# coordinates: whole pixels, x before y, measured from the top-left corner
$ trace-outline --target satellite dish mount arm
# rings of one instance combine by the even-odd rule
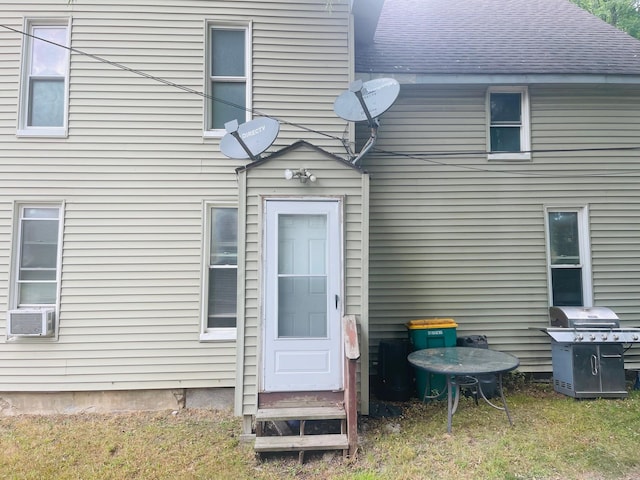
[[[351,160],[352,164],[356,164],[376,145],[377,141],[378,124],[377,119],[374,118],[375,126],[371,127],[371,134],[368,140],[356,157]]]
[[[352,164],[356,164],[376,145],[379,124],[378,119],[372,117],[364,99],[362,91],[363,87],[363,83],[362,80],[356,80],[349,85],[349,90],[355,94],[366,116],[369,126],[371,130],[371,134],[367,142],[363,147],[360,153],[356,157],[352,159]]]
[[[363,96],[362,90],[363,88],[363,84],[362,80],[356,80],[349,85],[349,90],[355,94],[365,114],[370,128],[373,129],[377,129],[379,124],[377,119],[373,118],[370,113]]]
[[[237,120],[232,120],[232,121],[225,123],[225,127],[226,131],[234,137],[242,148],[255,163],[260,157],[255,156],[247,146],[242,139],[238,131],[239,125]]]

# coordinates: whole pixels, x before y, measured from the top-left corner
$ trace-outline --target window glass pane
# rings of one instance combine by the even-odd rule
[[[22,270],[26,268],[38,268],[53,269],[55,273],[57,262],[58,222],[46,220],[23,220],[22,227],[22,239],[20,263],[21,277],[22,279]]]
[[[28,207],[23,209],[23,218],[44,218],[57,219],[59,215],[59,208],[35,207]]]
[[[19,280],[24,281],[31,281],[35,280],[40,281],[56,281],[56,269],[30,268],[24,268],[20,269],[19,276]]]
[[[558,306],[583,306],[582,285],[582,268],[554,268],[552,271],[552,283],[553,305]]]
[[[37,244],[56,245],[58,240],[58,220],[46,220],[24,219],[22,222],[22,236],[24,244]]]
[[[512,124],[515,123],[519,124],[521,121],[521,93],[491,93],[490,101],[491,119],[491,124],[494,124],[504,122]]]
[[[550,212],[549,217],[550,254],[552,265],[580,264],[579,236],[578,227],[578,212]]]
[[[491,141],[491,152],[521,152],[520,139],[520,127],[491,127],[490,131]]]
[[[211,76],[245,76],[245,30],[215,29],[211,29]]]
[[[30,75],[66,76],[68,50],[57,45],[66,45],[67,39],[67,29],[64,27],[46,27],[35,27],[31,30],[34,36],[49,41],[49,42],[33,38]]]
[[[63,126],[64,116],[64,79],[39,79],[31,78],[29,88],[29,108],[27,121],[29,126]]]
[[[49,268],[55,270],[57,262],[57,246],[49,244],[24,244],[23,247],[21,257],[21,270],[28,268],[32,269],[37,268]]]
[[[22,218],[20,225],[20,246],[18,276],[18,305],[55,304],[57,292],[58,245],[59,223],[59,209],[50,207],[26,207],[21,210]]]
[[[21,283],[19,286],[19,305],[30,304],[56,304],[56,295],[57,283]]]
[[[210,236],[210,247],[208,289],[207,328],[236,328],[237,306],[237,212],[237,208],[225,208],[215,207],[211,209]]]
[[[237,268],[211,268],[209,271],[209,295],[207,325],[208,328],[215,328],[236,327],[236,311],[237,273]]]
[[[237,209],[233,208],[212,208],[211,213],[211,228],[210,265],[237,265]]]
[[[212,99],[211,124],[211,128],[216,129],[224,129],[225,123],[235,119],[240,123],[244,123],[246,116],[246,84],[243,82],[212,82],[211,94],[215,98]],[[219,99],[230,103],[223,103],[214,99]]]

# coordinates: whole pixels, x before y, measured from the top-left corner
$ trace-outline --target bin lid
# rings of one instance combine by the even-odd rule
[[[458,326],[454,320],[450,318],[432,318],[430,319],[418,319],[409,321],[406,325],[408,329],[422,329],[445,328],[454,328]]]

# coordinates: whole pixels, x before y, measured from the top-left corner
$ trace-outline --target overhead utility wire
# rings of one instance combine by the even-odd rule
[[[89,53],[70,46],[63,45],[14,28],[6,25],[0,24],[1,27],[19,34],[26,36],[66,49],[70,51],[123,70],[163,84],[169,86],[218,102],[255,114],[259,116],[271,118],[281,123],[299,128],[309,132],[337,140],[342,142],[342,139],[333,135],[323,132],[298,124],[267,115],[257,110],[248,108],[180,84],[171,81],[163,78],[152,75],[143,71],[132,68],[120,63],[109,60],[94,54]]]
[[[275,117],[263,113],[208,94],[184,85],[141,71],[70,46],[63,45],[0,23],[1,27],[13,32],[39,40],[59,47],[134,74],[192,94],[237,108],[261,116],[273,119],[283,124],[289,125],[303,130],[333,139],[345,144],[344,138],[339,137]],[[534,172],[522,172],[502,170],[503,171],[462,165],[454,165],[430,159],[427,157],[441,157],[464,156],[486,155],[492,152],[481,151],[428,152],[430,153],[410,154],[383,150],[376,147],[372,150],[381,154],[405,157],[440,165],[483,172],[506,173],[517,174],[525,176],[547,176],[543,174],[538,174]],[[562,153],[600,151],[613,151],[640,150],[640,146],[632,147],[616,147],[536,150],[524,151],[518,153]],[[636,170],[623,172],[617,174],[637,173]],[[595,175],[584,174],[579,176],[591,176]],[[607,175],[617,175],[611,172]]]
[[[458,156],[468,155],[469,156],[494,154],[497,153],[512,153],[527,154],[550,153],[564,153],[612,151],[627,151],[640,150],[640,146],[630,146],[626,147],[595,147],[573,148],[543,149],[524,150],[516,152],[491,152],[483,150],[477,150],[445,152],[428,152],[415,154],[411,154],[423,158],[426,157],[435,156],[439,157]],[[380,153],[395,155],[398,152],[379,150]]]
[[[640,169],[626,170],[622,170],[615,172],[608,170],[602,173],[574,173],[565,175],[555,172],[545,173],[539,172],[497,169],[492,169],[467,165],[453,164],[435,160],[427,157],[442,155],[439,153],[434,153],[414,154],[385,150],[374,147],[373,149],[376,153],[387,156],[397,156],[416,160],[442,166],[486,173],[501,173],[521,176],[526,177],[549,178],[577,178],[600,177],[607,177],[634,174],[640,174]],[[486,155],[492,152],[480,151],[473,152],[465,152],[464,155]],[[621,150],[640,150],[640,147],[620,147]],[[572,149],[568,150],[557,150],[559,152],[568,151],[584,151],[580,149]],[[446,152],[450,155],[461,156],[461,152],[452,153]],[[604,148],[596,150],[618,150],[615,147],[610,149]],[[518,153],[529,153],[540,152],[535,150]],[[555,152],[555,150],[544,150],[548,152]],[[514,165],[518,165],[517,161]]]

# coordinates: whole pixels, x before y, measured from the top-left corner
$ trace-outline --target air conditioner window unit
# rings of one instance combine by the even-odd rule
[[[43,308],[41,309],[29,309],[9,310],[7,317],[7,328],[8,336],[23,337],[49,337],[53,335],[54,331],[55,308]]]

